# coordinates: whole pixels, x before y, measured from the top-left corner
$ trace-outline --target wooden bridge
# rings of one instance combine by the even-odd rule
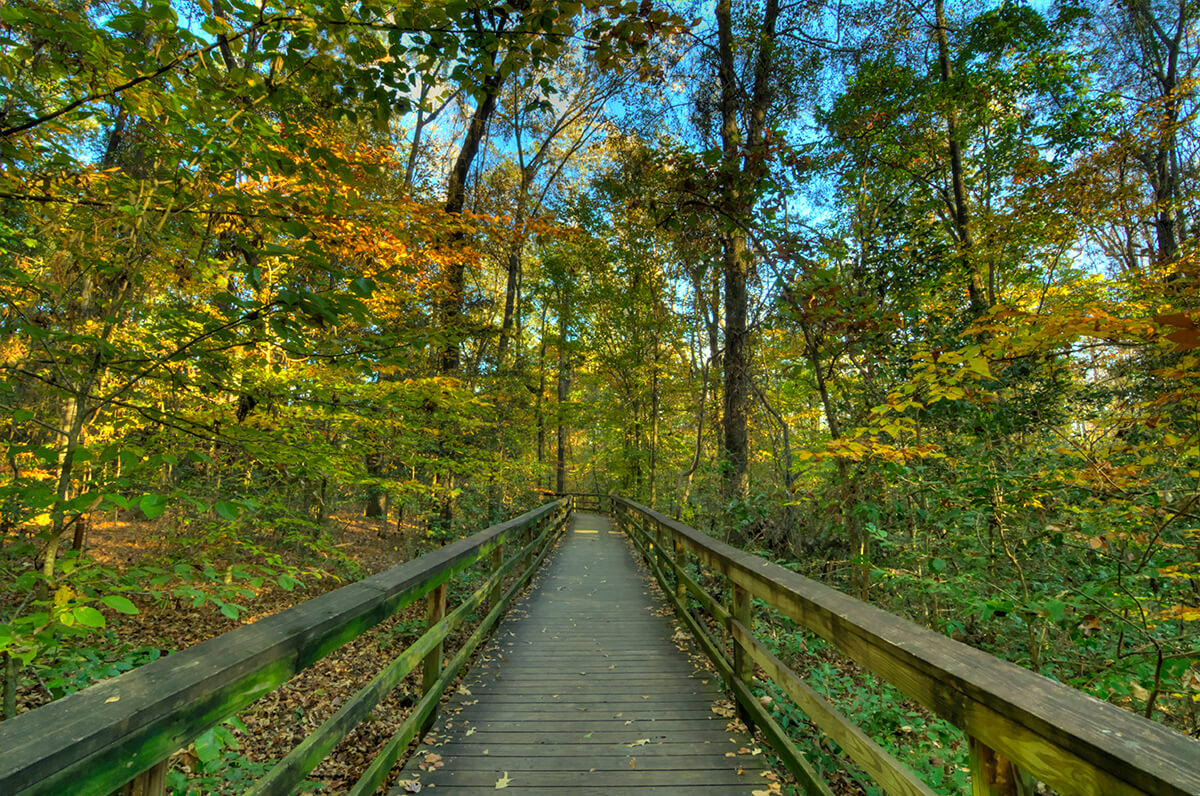
[[[0,794],[151,795],[165,793],[165,762],[172,753],[338,647],[420,599],[428,604],[428,630],[248,791],[254,794],[290,794],[336,744],[409,674],[421,666],[424,695],[350,793],[376,794],[413,740],[433,723],[391,792],[472,793],[505,789],[529,793],[748,793],[764,789],[762,756],[711,707],[724,688],[807,794],[831,793],[755,693],[756,681],[770,679],[887,794],[935,793],[768,651],[755,632],[768,624],[756,615],[756,603],[819,634],[863,667],[962,729],[970,743],[972,791],[976,796],[1027,796],[1050,789],[1062,795],[1200,795],[1200,745],[1162,726],[936,634],[718,541],[635,503],[617,497],[567,496],[506,523],[0,724]],[[721,677],[696,666],[680,651],[661,607],[665,598]],[[457,605],[447,606],[447,583],[471,567],[486,568],[487,581]],[[459,650],[445,651],[443,641],[479,609],[487,614]],[[472,659],[475,665],[438,716],[443,695]],[[659,597],[635,565],[632,547],[661,586]],[[535,586],[505,617],[505,610],[531,579]],[[720,582],[719,597],[704,588]]]

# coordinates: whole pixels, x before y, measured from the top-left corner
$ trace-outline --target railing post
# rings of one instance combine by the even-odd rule
[[[749,633],[753,631],[752,601],[749,592],[738,584],[731,582],[730,607],[731,619],[743,625]],[[753,659],[738,641],[730,627],[730,634],[733,651],[733,675],[749,688],[753,680]],[[749,713],[736,698],[736,693],[734,699],[737,709],[738,716],[749,728],[753,728],[752,718]]]
[[[684,578],[685,569],[684,548],[682,542],[677,538],[673,538],[674,570],[676,589],[676,597],[686,608],[687,588]]]
[[[440,677],[441,673],[444,642],[440,641],[425,657],[422,666],[422,693],[428,693],[434,686]],[[446,607],[446,584],[443,583],[434,588],[429,594],[427,600],[427,618],[426,629],[431,628],[444,618]]]
[[[1036,792],[1036,781],[1014,764],[973,736],[968,736],[969,744],[969,757],[972,785],[972,796],[1033,796]]]
[[[493,576],[499,571],[503,564],[504,560],[504,543],[502,539],[493,550],[491,556],[491,572]],[[498,579],[493,585],[488,596],[488,603],[489,607],[493,607],[498,604],[502,593],[503,579]]]
[[[166,796],[166,777],[169,767],[169,758],[162,760],[115,791],[111,796]]]
[[[528,570],[532,563],[534,552],[532,546],[533,540],[537,537],[538,533],[542,528],[546,521],[540,521],[540,522],[526,526],[521,535],[523,536],[522,545],[526,551],[523,560],[523,570]]]

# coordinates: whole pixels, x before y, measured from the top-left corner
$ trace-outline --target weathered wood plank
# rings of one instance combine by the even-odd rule
[[[687,770],[682,768],[657,771],[646,771],[627,766],[623,770],[609,771],[578,770],[522,772],[497,767],[490,771],[457,771],[441,768],[420,778],[421,782],[435,782],[438,789],[457,793],[459,788],[485,786],[494,787],[497,780],[506,772],[510,775],[508,788],[512,790],[528,787],[557,788],[564,790],[605,785],[617,787],[644,786],[674,786],[676,794],[689,793],[694,786],[727,785],[746,793],[752,788],[761,787],[762,780],[749,770],[739,775],[736,770],[724,769]],[[726,794],[739,791],[725,790]]]

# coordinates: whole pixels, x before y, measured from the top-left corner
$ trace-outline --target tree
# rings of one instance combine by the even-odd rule
[[[719,0],[716,7],[718,34],[718,78],[720,89],[722,172],[728,182],[720,210],[723,216],[722,246],[724,271],[724,322],[725,326],[723,416],[724,450],[726,459],[725,492],[729,499],[745,499],[749,489],[748,464],[749,458],[746,418],[750,397],[747,328],[747,282],[752,262],[746,239],[756,200],[755,189],[766,165],[764,146],[768,124],[767,114],[771,104],[770,75],[773,65],[780,8],[778,0],[767,0],[760,23],[756,27],[748,58],[752,64],[747,91],[736,64],[732,0]]]

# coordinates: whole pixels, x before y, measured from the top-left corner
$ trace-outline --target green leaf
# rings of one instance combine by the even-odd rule
[[[130,501],[118,494],[103,494],[103,500],[110,505],[123,509],[128,507]]]
[[[84,626],[96,628],[101,628],[105,626],[106,621],[103,615],[93,607],[84,605],[75,607],[71,613],[77,623]]]
[[[13,414],[13,422],[19,424],[28,421],[34,417],[34,413],[31,411],[23,409],[16,409]]]
[[[231,521],[236,520],[239,515],[239,509],[237,505],[227,501],[217,501],[214,505],[214,511],[222,518]]]
[[[930,569],[937,573],[945,572],[947,565],[946,561],[940,558],[934,558],[930,560]]]
[[[210,730],[197,737],[194,743],[196,755],[200,762],[205,763],[209,763],[216,759],[219,755],[221,750],[216,738],[216,734],[214,730]]]
[[[220,610],[223,615],[234,620],[238,619],[240,613],[237,606],[229,603],[221,603]]]
[[[139,507],[148,519],[154,519],[162,515],[166,508],[167,504],[167,500],[166,496],[160,495],[145,495],[139,502]]]
[[[113,609],[121,613],[131,615],[139,613],[137,607],[128,599],[119,595],[108,595],[101,598],[101,602]]]

